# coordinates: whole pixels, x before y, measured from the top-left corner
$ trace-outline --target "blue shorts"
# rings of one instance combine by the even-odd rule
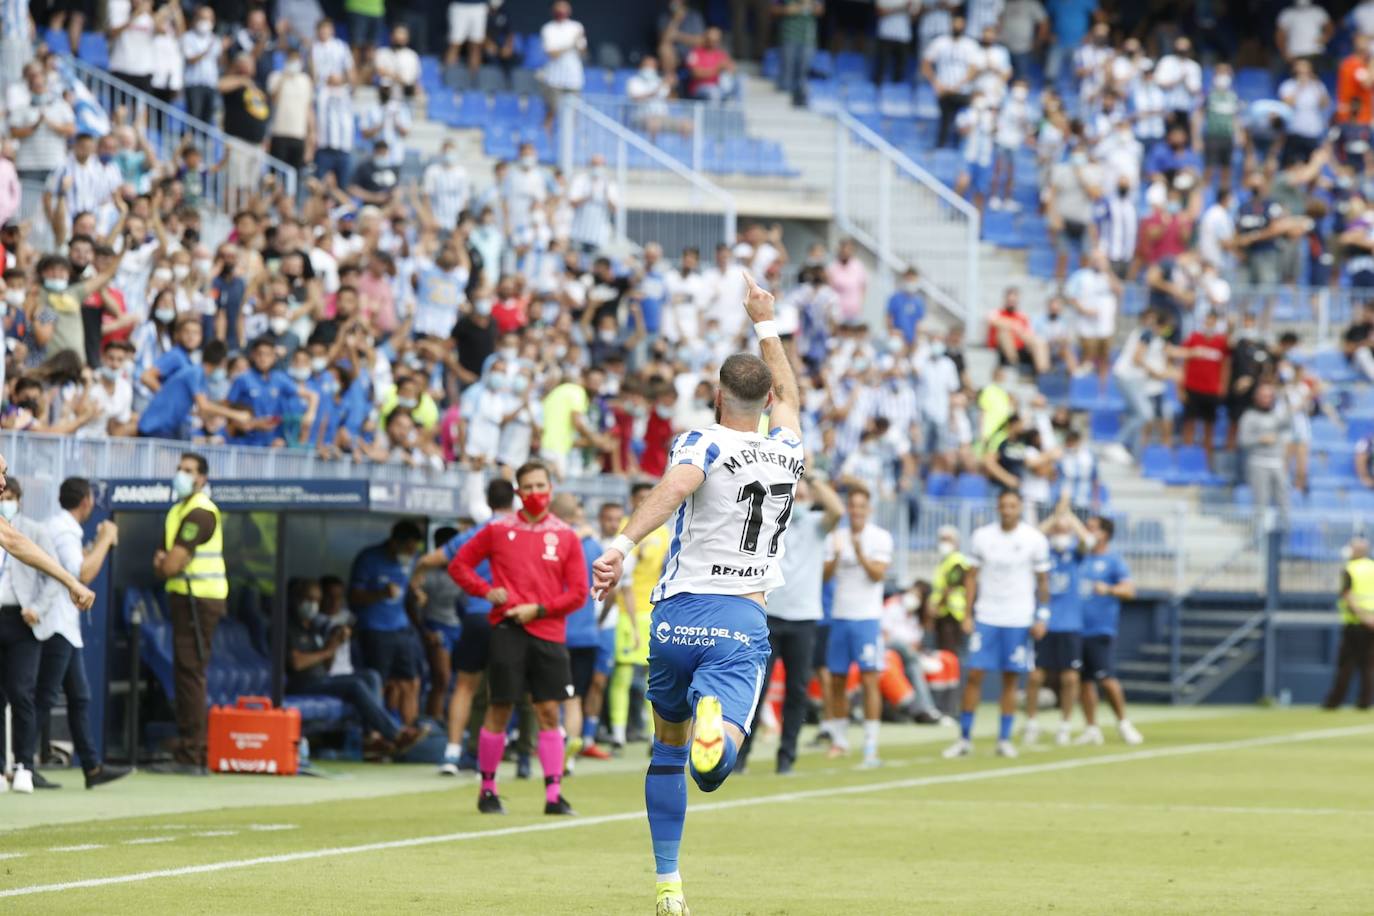
[[[993,170],[992,165],[986,165],[965,161],[963,170],[969,181],[968,187],[971,192],[985,196],[991,189]]]
[[[770,649],[765,613],[760,605],[744,597],[680,593],[658,603],[652,612],[647,699],[665,721],[677,723],[691,719],[698,698],[709,695],[719,698],[724,718],[748,734],[762,691]]]
[[[1116,677],[1115,660],[1115,636],[1102,634],[1083,637],[1082,653],[1083,673],[1084,677],[1093,681],[1099,681]]]
[[[1082,652],[1083,638],[1080,632],[1049,632],[1035,644],[1035,666],[1039,669],[1052,672],[1079,671],[1082,667]]]
[[[975,621],[975,630],[969,641],[969,655],[966,667],[975,670],[1025,673],[1034,667],[1033,651],[1028,627],[1001,627]]]
[[[834,618],[831,623],[826,653],[826,667],[833,675],[846,676],[852,664],[857,663],[862,672],[880,671],[883,667],[883,649],[880,619],[856,620]]]
[[[462,631],[462,625],[451,625],[425,620],[425,626],[428,631],[438,633],[443,641],[444,651],[449,653],[453,652],[459,641]]]
[[[607,676],[612,674],[615,663],[615,653],[617,629],[614,625],[599,629],[599,643],[595,663],[595,671]]]

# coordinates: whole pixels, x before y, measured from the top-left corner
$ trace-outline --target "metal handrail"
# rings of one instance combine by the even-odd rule
[[[844,110],[838,110],[831,115],[842,130],[841,145],[851,135],[876,151],[896,170],[934,194],[942,204],[956,211],[967,219],[968,246],[965,285],[966,302],[960,303],[930,280],[927,272],[922,272],[920,282],[924,293],[951,313],[962,318],[966,328],[976,320],[979,303],[979,267],[981,219],[978,209],[957,194],[929,172],[870,128]],[[847,220],[846,231],[875,253],[890,270],[901,270],[909,266],[894,254],[890,249],[892,232],[889,226],[886,239],[877,238]],[[836,218],[844,220],[843,207],[836,206]],[[884,170],[879,179],[887,179],[888,173]],[[836,186],[838,192],[841,183],[837,179]],[[885,202],[880,200],[880,213]]]
[[[1254,631],[1265,625],[1269,612],[1264,609],[1254,614],[1238,627],[1225,639],[1206,653],[1179,675],[1179,682],[1186,684],[1204,672]]]
[[[158,114],[164,122],[179,132],[177,143],[189,134],[207,160],[211,162],[216,147],[258,157],[265,168],[275,176],[280,186],[288,195],[295,196],[297,186],[296,170],[280,160],[268,155],[264,149],[226,134],[221,128],[191,116],[187,112],[168,104],[128,83],[73,56],[67,56],[66,62],[83,82],[93,91],[104,105],[107,101],[101,94],[113,99],[115,92],[127,96],[129,101]],[[217,201],[221,209],[232,210],[227,201]],[[108,114],[113,115],[113,106],[107,104]]]
[[[561,101],[560,124],[561,135],[560,165],[566,174],[574,170],[574,139],[571,117],[583,117],[615,137],[618,143],[626,147],[634,148],[702,193],[717,200],[721,205],[725,222],[723,242],[733,243],[737,229],[737,209],[733,195],[683,164],[657,147],[642,136],[575,96],[567,96]],[[621,156],[618,179],[622,188],[627,186],[626,156]],[[623,238],[626,207],[621,207],[617,214],[617,231]]]
[[[1196,663],[1186,671],[1181,671],[1182,663],[1182,612],[1184,603],[1206,583],[1226,569],[1242,554],[1255,548],[1263,533],[1256,533],[1239,546],[1224,559],[1200,573],[1189,583],[1180,587],[1170,600],[1169,607],[1170,631],[1170,683],[1175,700],[1181,686],[1193,677],[1192,669],[1198,667]],[[1203,656],[1209,657],[1215,649]],[[1265,613],[1261,611],[1259,615],[1262,619]]]

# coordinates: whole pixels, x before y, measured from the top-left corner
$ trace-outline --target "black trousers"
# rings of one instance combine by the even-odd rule
[[[952,130],[956,118],[960,111],[969,104],[970,99],[968,95],[951,93],[938,96],[939,118],[937,140],[937,148],[943,148],[952,136],[957,146],[958,134]]]
[[[36,639],[29,625],[23,620],[19,606],[0,606],[0,681],[12,712],[12,751],[15,762],[33,771],[37,736],[37,726],[35,698],[43,644]]]
[[[1359,709],[1368,709],[1374,702],[1374,631],[1361,623],[1344,625],[1338,652],[1336,675],[1329,693],[1323,705],[1329,709],[1337,708],[1345,701],[1351,681],[1358,672],[1360,679],[1360,686],[1356,704]]]
[[[886,39],[879,39],[874,60],[873,82],[880,85],[884,82],[899,83],[904,81],[909,43]]]
[[[75,750],[83,770],[89,771],[97,768],[101,762],[92,739],[88,710],[91,694],[84,666],[82,651],[59,634],[53,634],[43,643],[36,695],[36,716],[40,735],[48,735],[51,709],[60,703],[65,694],[68,726]]]
[[[213,125],[214,121],[219,94],[216,88],[212,86],[197,85],[184,87],[184,91],[187,113],[192,117]]]
[[[785,667],[785,691],[782,714],[782,726],[777,759],[779,765],[796,762],[799,735],[805,720],[807,705],[807,691],[813,672],[813,656],[817,625],[816,621],[792,621],[770,616],[767,620],[769,630],[770,654],[764,677],[764,696],[771,681],[774,664],[780,660]],[[746,761],[752,744],[754,730],[752,727],[738,755],[738,761]]]

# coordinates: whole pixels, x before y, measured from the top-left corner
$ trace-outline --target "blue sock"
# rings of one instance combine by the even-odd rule
[[[723,736],[724,748],[721,759],[717,766],[707,773],[699,773],[695,767],[689,765],[689,769],[694,780],[703,792],[713,792],[720,787],[730,774],[737,759],[738,749],[732,738],[727,734]]]
[[[1014,720],[1014,714],[1004,714],[1000,716],[999,729],[999,740],[1006,741],[1011,740]]]
[[[645,779],[645,797],[657,875],[669,875],[678,871],[678,858],[687,805],[686,779],[684,769],[688,759],[689,750],[687,746],[675,747],[654,740],[652,747],[651,761]]]
[[[599,716],[585,716],[582,732],[582,737],[586,743],[593,743],[599,727]]]
[[[961,712],[960,717],[960,731],[962,739],[969,740],[971,737],[971,731],[973,726],[975,712]]]

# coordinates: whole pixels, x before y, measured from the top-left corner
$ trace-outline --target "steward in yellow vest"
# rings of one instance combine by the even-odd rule
[[[934,624],[938,649],[958,653],[964,638],[962,626],[967,610],[966,576],[970,565],[968,560],[959,550],[959,532],[951,526],[943,526],[937,534],[941,560],[932,577],[932,590],[929,604],[935,617]]]
[[[1345,701],[1351,681],[1358,674],[1361,682],[1356,701],[1357,708],[1368,709],[1374,702],[1374,559],[1369,558],[1370,544],[1366,539],[1357,536],[1349,543],[1350,559],[1343,571],[1340,597],[1337,604],[1343,626],[1337,660],[1337,668],[1332,686],[1323,704],[1326,709],[1335,709]]]
[[[179,741],[174,750],[174,765],[168,769],[183,772],[206,767],[206,683],[214,631],[225,613],[229,588],[223,554],[223,527],[221,513],[205,492],[209,467],[205,457],[189,452],[181,457],[172,485],[175,502],[166,515],[163,548],[154,555],[154,572],[165,582],[173,628],[173,657],[175,704]]]

